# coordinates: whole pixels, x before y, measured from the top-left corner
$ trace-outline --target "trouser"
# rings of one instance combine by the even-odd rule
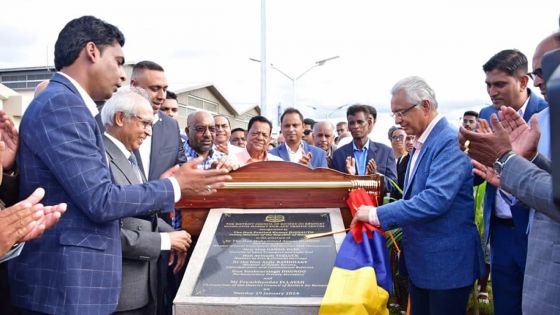
[[[517,231],[512,221],[493,218],[490,241],[491,249],[491,277],[493,294],[494,310],[494,315],[522,315],[522,291],[527,249],[527,236],[524,231]]]
[[[446,315],[453,314],[455,315],[466,314],[468,298],[473,285],[460,288],[439,290],[431,289],[424,289],[416,287],[412,282],[409,282],[409,290],[411,301],[411,315]]]

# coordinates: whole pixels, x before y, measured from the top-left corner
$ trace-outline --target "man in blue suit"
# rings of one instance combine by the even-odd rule
[[[553,201],[550,154],[550,139],[551,135],[550,122],[542,125],[543,117],[550,118],[547,108],[531,119],[531,127],[511,108],[503,107],[501,118],[509,121],[504,126],[516,126],[515,130],[508,130],[517,134],[513,143],[509,136],[494,119],[495,132],[490,134],[474,134],[461,129],[463,140],[470,139],[469,154],[474,159],[473,163],[476,167],[475,172],[486,179],[491,184],[509,192],[522,202],[536,211],[529,227],[527,257],[523,287],[523,297],[522,306],[523,314],[560,314],[560,302],[557,298],[560,294],[560,266],[558,259],[560,251],[560,212]],[[560,48],[560,32],[556,32],[542,40],[534,51],[532,63],[534,86],[539,88],[541,93],[547,100],[551,102],[542,68],[542,59],[546,53]],[[493,170],[492,165],[498,166],[498,177]],[[538,128],[534,127],[537,122],[540,128],[540,140]],[[535,156],[537,149],[539,154]]]
[[[390,180],[397,181],[396,162],[392,149],[386,145],[371,141],[369,135],[373,128],[376,118],[376,109],[370,106],[356,104],[351,106],[347,110],[347,114],[348,126],[353,138],[353,141],[337,149],[333,154],[333,168],[341,172],[359,175],[363,175],[379,173],[384,175],[384,188],[385,192],[390,192],[393,186]]]
[[[416,77],[408,77],[396,83],[392,90],[391,108],[396,124],[400,124],[407,134],[416,135],[417,140],[413,149],[405,178],[404,196],[401,200],[378,207],[361,206],[354,219],[380,226],[386,230],[400,226],[403,230],[403,251],[405,266],[408,271],[412,314],[465,314],[469,294],[475,281],[479,276],[483,263],[479,234],[474,223],[474,205],[472,189],[473,176],[469,159],[457,146],[457,134],[444,117],[437,112],[437,103],[434,92],[423,79]]]
[[[281,117],[281,131],[285,139],[285,143],[274,148],[269,151],[270,154],[280,157],[285,161],[289,161],[302,164],[312,168],[323,167],[327,167],[326,153],[321,149],[302,141],[303,131],[303,116],[296,108],[287,108],[283,113]]]
[[[61,31],[55,45],[55,66],[58,71],[51,79],[48,86],[29,106],[20,124],[20,150],[17,157],[21,175],[20,195],[25,196],[41,185],[49,192],[44,199],[45,204],[68,203],[67,211],[56,227],[46,232],[42,238],[27,243],[19,258],[10,262],[9,269],[12,302],[25,314],[110,314],[115,310],[119,295],[121,276],[120,218],[149,214],[152,209],[171,209],[181,196],[212,193],[228,179],[225,170],[199,171],[195,169],[197,161],[173,169],[169,178],[143,184],[122,186],[112,184],[106,158],[102,134],[94,117],[98,114],[95,102],[110,98],[125,79],[123,46],[125,37],[116,27],[92,16],[85,16],[69,22]],[[132,117],[140,124],[145,124],[137,117]]]
[[[490,242],[491,272],[494,303],[494,311],[496,315],[510,315],[521,314],[523,282],[527,252],[527,228],[529,216],[529,209],[521,204],[510,206],[508,199],[512,198],[502,190],[487,184],[484,199],[484,221],[485,241]],[[544,109],[548,106],[545,100],[528,90],[528,62],[526,56],[518,50],[509,49],[501,51],[492,57],[484,64],[483,69],[486,75],[486,81],[487,91],[493,104],[480,110],[479,118],[489,120],[491,115],[498,112],[501,106],[507,106],[517,110],[527,122],[532,115]],[[479,183],[478,178],[475,183]]]

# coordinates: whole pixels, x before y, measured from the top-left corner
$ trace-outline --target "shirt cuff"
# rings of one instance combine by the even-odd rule
[[[2,256],[0,256],[0,263],[10,260],[19,256],[23,248],[25,243],[20,243],[18,244],[13,246],[7,253]]]
[[[163,251],[167,251],[171,249],[171,242],[170,237],[168,233],[160,233],[161,239],[161,250]]]
[[[368,215],[368,219],[369,223],[375,226],[380,226],[379,220],[377,214],[377,209],[376,207],[372,207],[369,212]]]
[[[181,198],[181,190],[178,182],[176,178],[172,176],[167,178],[171,181],[174,191],[174,202],[177,203]]]

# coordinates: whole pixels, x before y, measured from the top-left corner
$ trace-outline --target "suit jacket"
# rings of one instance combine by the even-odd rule
[[[323,168],[327,168],[326,152],[320,148],[310,145],[303,141],[303,149],[305,153],[312,152],[312,158],[309,164],[311,168],[325,167]],[[287,150],[286,144],[285,143],[281,145],[274,148],[269,151],[270,154],[277,156],[281,158],[285,161],[290,161],[289,154]]]
[[[121,248],[119,218],[147,214],[158,208],[172,209],[174,204],[173,186],[169,180],[154,181],[141,185],[118,186],[113,184],[107,164],[103,140],[98,125],[75,87],[63,75],[55,74],[44,92],[31,102],[20,124],[20,145],[17,161],[20,168],[20,196],[27,196],[38,187],[44,187],[47,192],[43,204],[68,203],[67,210],[55,227],[45,232],[42,237],[26,243],[21,256],[9,263],[12,302],[20,307],[49,314],[107,314],[115,311],[121,284]]]
[[[474,203],[472,189],[473,176],[470,160],[460,149],[457,143],[457,133],[448,123],[444,117],[435,125],[422,147],[411,175],[406,174],[404,195],[402,199],[376,208],[381,226],[386,230],[399,226],[403,229],[403,253],[410,280],[417,287],[427,289],[451,289],[472,285],[479,275],[483,267],[483,259],[479,235],[474,222]]]
[[[141,218],[129,217],[122,219],[121,232],[120,236],[122,248],[122,286],[116,311],[120,312],[138,309],[150,304],[147,313],[154,314],[157,306],[157,260],[161,251],[161,237],[159,232],[170,232],[174,229],[154,214],[153,226],[151,218]],[[115,184],[121,185],[142,184],[129,161],[115,144],[108,137],[103,137],[110,169]]]
[[[487,184],[483,204],[483,213],[485,237],[486,244],[491,236],[491,220],[495,206],[495,199],[497,191],[496,187]],[[519,204],[511,207],[510,208],[515,227],[515,233],[518,233],[521,239],[526,239],[526,233],[529,217],[529,209],[523,205]],[[539,112],[548,107],[548,105],[545,100],[533,93],[528,88],[529,100],[524,113],[523,117],[525,121],[529,121],[532,115]],[[499,112],[498,110],[493,104],[484,108],[480,112],[479,117],[490,121],[491,114]]]
[[[370,141],[367,154],[366,165],[367,167],[367,161],[374,159],[377,165],[377,172],[385,176],[384,179],[384,192],[391,192],[393,185],[390,180],[397,180],[396,164],[394,154],[392,149],[386,145],[369,140]],[[349,156],[354,157],[353,141],[339,148],[333,153],[333,168],[341,172],[346,173],[346,158]]]
[[[560,303],[558,299],[560,292],[560,278],[556,275],[560,274],[560,209],[556,208],[553,202],[552,188],[551,165],[550,161],[539,155],[533,164],[520,156],[514,156],[505,164],[501,174],[501,186],[523,202],[537,211],[534,216],[528,238],[528,251],[524,277],[522,307],[524,314],[560,314]]]
[[[156,180],[168,169],[177,164],[182,164],[187,162],[180,134],[178,123],[163,112],[160,112],[158,121],[153,125],[150,156],[150,165],[149,174],[146,176],[149,181]],[[141,169],[144,170],[142,160],[137,150],[135,154]]]

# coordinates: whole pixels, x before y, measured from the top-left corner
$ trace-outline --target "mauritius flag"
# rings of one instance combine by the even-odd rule
[[[391,275],[384,231],[365,223],[357,223],[352,227],[351,232],[347,234],[339,250],[319,312],[320,315],[349,314],[388,314],[387,304],[392,285]],[[356,189],[349,193],[348,203],[353,215],[359,205],[373,205],[373,201],[364,189]]]

